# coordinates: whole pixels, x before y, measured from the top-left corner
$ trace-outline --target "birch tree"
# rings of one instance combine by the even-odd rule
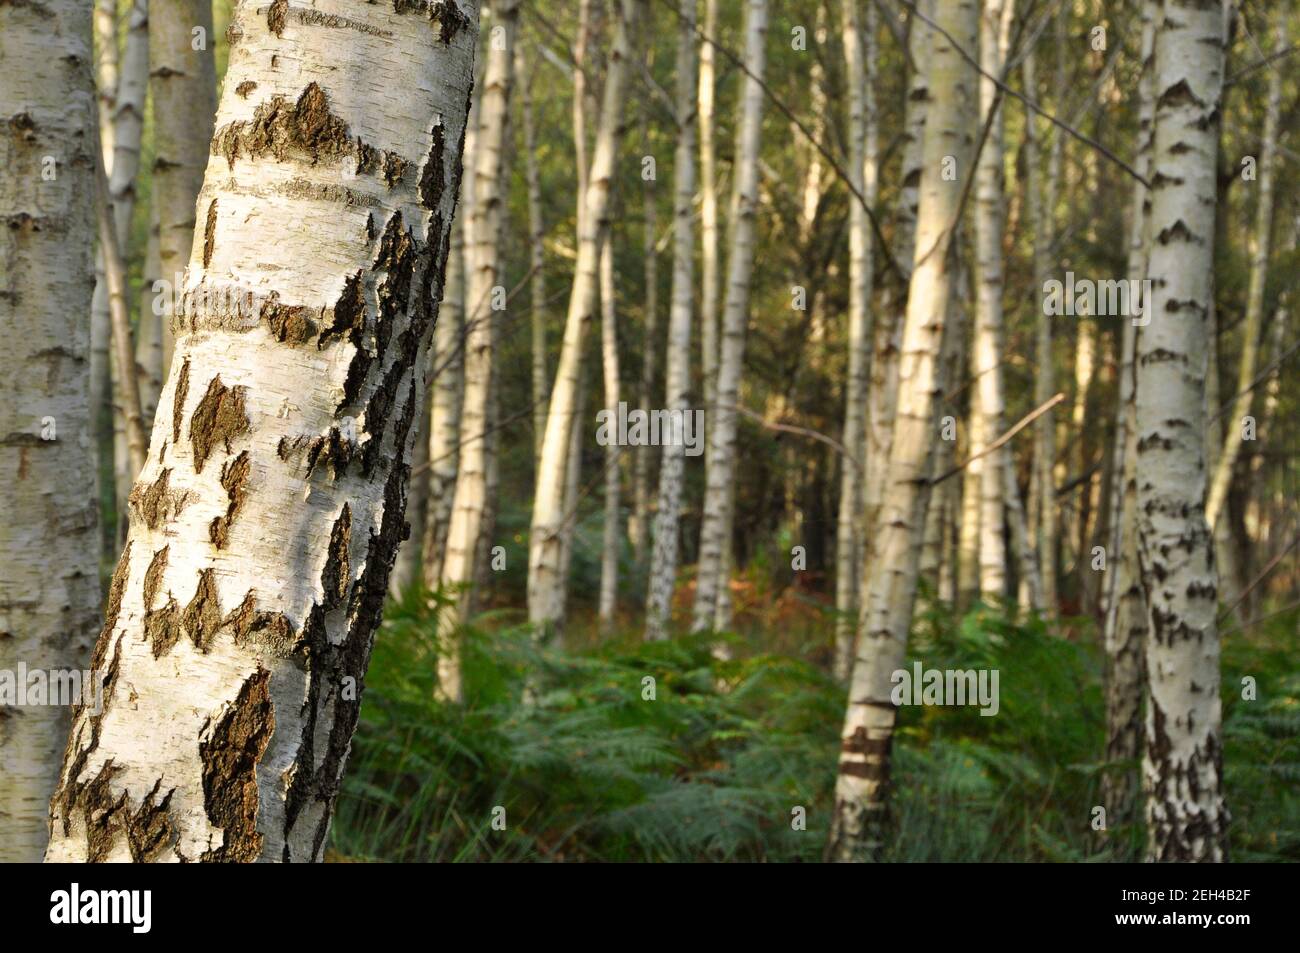
[[[1146,661],[1148,692],[1144,770],[1149,859],[1163,861],[1223,861],[1228,815],[1223,801],[1219,645],[1216,617],[1217,580],[1212,540],[1204,509],[1206,487],[1204,405],[1207,327],[1215,229],[1215,175],[1224,55],[1224,23],[1221,5],[1181,0],[1166,0],[1156,29],[1154,146],[1152,172],[1150,277],[1153,284],[1151,319],[1137,340],[1136,454],[1140,560],[1149,613]]]
[[[616,605],[619,556],[621,541],[620,519],[620,464],[623,450],[616,439],[607,442],[604,448],[604,511],[598,616],[603,628],[608,631],[612,626]],[[602,243],[600,266],[601,346],[605,408],[616,422],[620,399],[620,375],[613,253],[611,240],[607,233]]]
[[[973,0],[937,4],[930,67],[931,100],[924,136],[921,188],[914,257],[905,319],[900,379],[909,383],[900,393],[875,560],[866,567],[865,600],[842,739],[827,858],[847,862],[879,850],[896,710],[891,701],[891,675],[904,661],[917,583],[919,557],[928,503],[932,454],[939,427],[934,412],[939,397],[938,366],[954,269],[953,255],[963,178],[970,176],[973,150],[971,116],[978,92],[975,72],[955,49],[974,50],[978,31],[979,5]]]
[[[155,423],[148,462],[131,494],[132,528],[114,577],[92,665],[102,676],[103,708],[77,711],[52,807],[51,861],[319,861],[358,716],[359,697],[397,545],[402,537],[411,440],[424,390],[425,338],[435,319],[455,199],[475,43],[477,5],[453,0],[403,8],[335,2],[304,7],[277,0],[269,6],[243,1],[232,11],[231,55],[199,203],[202,238],[195,242],[175,320],[176,352]]]
[[[719,255],[720,240],[716,132],[716,50],[714,44],[718,36],[718,0],[704,0],[703,40],[699,43],[698,64],[698,127],[700,158],[700,202],[701,274],[700,305],[701,344],[705,407],[712,408],[716,397],[717,361],[718,357]]]
[[[597,305],[599,248],[602,235],[608,228],[608,199],[622,121],[622,109],[631,48],[627,34],[644,6],[644,0],[619,0],[619,15],[614,17],[614,40],[609,55],[595,146],[582,200],[583,210],[579,220],[578,252],[559,360],[550,399],[546,431],[539,460],[537,485],[529,541],[528,601],[530,622],[542,626],[557,626],[562,620],[565,597],[564,540],[567,517],[565,489],[571,438],[576,424],[575,413],[587,330]]]
[[[705,497],[692,629],[698,631],[716,627],[721,589],[729,584],[731,533],[734,518],[737,412],[749,308],[749,288],[753,268],[755,220],[758,206],[758,164],[761,132],[768,7],[766,0],[747,0],[745,30],[746,40],[744,60],[746,66],[736,144],[736,158],[729,224],[728,260],[714,404],[707,409],[709,415]]]
[[[867,208],[860,202],[850,201],[849,264],[848,366],[845,393],[845,418],[842,442],[848,452],[841,455],[841,484],[836,533],[836,647],[834,674],[841,680],[848,678],[852,656],[862,552],[862,473],[873,332],[872,296],[874,281],[872,238]],[[868,205],[874,205],[877,191],[878,124],[875,110],[876,20],[874,5],[868,5],[864,23],[855,0],[843,0],[843,43],[849,99],[850,182]]]
[[[91,10],[86,3],[54,0],[44,4],[0,5],[0,99],[4,132],[0,139],[0,218],[6,223],[0,237],[0,322],[10,337],[0,354],[4,431],[0,435],[0,468],[5,484],[0,507],[0,671],[80,672],[88,667],[100,597],[94,408],[89,388],[89,321],[91,294],[95,149],[95,86],[87,65],[91,55]],[[37,862],[46,844],[48,809],[69,724],[68,708],[55,705],[5,706],[0,707],[0,862]]]
[[[519,9],[518,0],[492,0],[485,69],[478,107],[471,183],[474,197],[468,209],[465,256],[466,292],[464,354],[464,386],[460,411],[457,475],[445,550],[441,558],[441,583],[454,601],[443,607],[437,621],[442,650],[450,655],[457,654],[457,628],[474,613],[476,572],[487,519],[492,380],[494,375],[495,313],[505,304],[499,239],[502,210],[501,175]],[[460,700],[460,684],[441,684],[441,692],[449,699]],[[442,674],[459,683],[459,665],[445,666]]]
[[[676,61],[675,116],[677,136],[674,160],[673,242],[671,295],[665,373],[665,407],[670,413],[690,411],[690,357],[693,310],[694,242],[693,200],[695,188],[694,149],[697,117],[703,113],[694,106],[697,64],[702,66],[702,50],[697,58],[695,33],[697,9],[696,0],[686,0],[680,7]],[[680,511],[685,472],[685,446],[670,440],[663,444],[646,609],[646,639],[652,641],[666,639],[678,559]]]

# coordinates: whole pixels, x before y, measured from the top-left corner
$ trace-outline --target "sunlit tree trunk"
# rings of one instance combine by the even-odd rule
[[[717,378],[720,262],[718,251],[721,243],[718,195],[716,133],[716,49],[711,41],[718,38],[718,0],[704,0],[703,34],[707,39],[700,42],[698,60],[698,113],[700,156],[700,197],[701,278],[700,305],[702,367],[704,383],[704,406],[711,409],[714,405]]]
[[[876,854],[880,848],[896,709],[891,700],[892,674],[904,661],[916,589],[919,555],[929,496],[932,457],[938,430],[934,412],[938,402],[938,366],[953,275],[957,215],[964,178],[969,177],[973,148],[972,116],[977,103],[976,73],[953,48],[975,49],[980,7],[974,0],[958,0],[937,5],[935,38],[930,58],[932,99],[925,130],[920,201],[913,270],[908,297],[900,378],[908,384],[900,393],[882,517],[876,529],[880,539],[876,561],[866,567],[868,583],[844,726],[827,857],[842,862]],[[944,177],[945,157],[951,158],[958,175]]]
[[[693,300],[694,243],[693,200],[695,186],[694,147],[696,112],[694,105],[697,58],[695,32],[696,0],[686,0],[681,6],[676,64],[676,99],[677,139],[674,164],[673,243],[671,295],[665,371],[665,408],[672,412],[690,413],[690,359]],[[662,447],[658,496],[646,606],[646,640],[666,639],[678,559],[680,510],[685,470],[685,447],[668,440]]]
[[[319,861],[359,712],[359,697],[403,522],[411,442],[424,389],[424,340],[435,318],[455,197],[475,43],[477,6],[458,0],[406,11],[325,0],[310,8],[240,2],[231,20],[232,51],[199,205],[202,237],[196,241],[176,319],[176,353],[154,428],[150,458],[132,494],[132,530],[115,575],[93,664],[102,674],[103,708],[77,711],[54,801],[48,861]],[[376,62],[383,60],[390,82],[373,83]]]
[[[854,198],[850,198],[849,258],[848,370],[845,391],[845,422],[841,441],[848,452],[841,456],[841,482],[836,534],[836,632],[834,674],[840,680],[847,679],[851,665],[864,546],[862,473],[866,444],[866,421],[873,328],[872,294],[874,283],[872,236],[866,208]],[[875,105],[876,43],[876,7],[868,3],[865,24],[859,14],[858,0],[843,0],[843,41],[849,97],[848,112],[850,155],[849,177],[855,189],[874,207],[877,190],[877,119]]]
[[[696,631],[715,627],[720,589],[729,584],[729,560],[723,550],[730,550],[735,498],[735,459],[740,377],[742,373],[755,238],[754,228],[758,202],[758,164],[764,92],[761,84],[765,66],[768,7],[766,0],[746,0],[746,46],[744,59],[748,72],[743,81],[741,116],[738,126],[731,211],[728,266],[717,371],[716,402],[709,410],[706,485],[693,624]]]
[[[1156,101],[1151,206],[1152,243],[1149,264],[1154,296],[1151,320],[1138,338],[1136,411],[1139,550],[1149,615],[1146,663],[1149,692],[1144,765],[1149,859],[1161,861],[1223,861],[1228,815],[1223,801],[1219,645],[1216,617],[1217,578],[1211,534],[1204,517],[1205,471],[1204,387],[1207,328],[1215,230],[1216,159],[1224,57],[1222,8],[1193,0],[1166,0],[1156,33]]]
[[[533,403],[534,457],[540,456],[546,422],[548,389],[547,352],[547,310],[544,242],[545,224],[542,213],[542,196],[531,85],[535,78],[528,67],[523,43],[516,46],[516,75],[520,84],[522,125],[524,141],[530,266],[531,394]]]
[[[119,79],[119,51],[116,0],[95,0],[93,27],[98,122],[103,161],[106,168],[111,169],[114,150],[115,104]],[[99,408],[106,402],[110,377],[110,323],[105,294],[102,257],[97,252],[95,262],[96,293],[91,312],[90,390],[93,425],[98,429]]]
[[[539,466],[529,543],[528,600],[530,621],[541,626],[556,626],[562,622],[566,583],[562,570],[566,516],[565,489],[571,438],[577,423],[575,416],[578,381],[582,373],[584,342],[597,305],[599,247],[602,234],[608,229],[608,201],[621,126],[626,79],[631,49],[628,34],[644,5],[644,0],[619,0],[619,14],[614,17],[614,42],[609,54],[595,147],[585,190],[581,195],[583,211],[580,217],[578,252],[559,361],[550,400],[546,431]]]
[[[88,669],[100,597],[94,410],[90,390],[89,316],[93,280],[95,87],[87,65],[91,55],[91,10],[86,3],[52,0],[43,4],[0,4],[0,101],[5,131],[0,138],[0,262],[0,323],[8,336],[0,354],[0,405],[5,420],[0,438],[0,467],[5,487],[0,500],[0,670],[82,671]],[[69,723],[67,706],[0,706],[0,862],[38,862],[46,843],[49,797],[54,787]]]
[[[658,251],[657,246],[658,220],[656,191],[657,181],[646,178],[643,182],[643,198],[644,321],[639,398],[640,407],[648,411],[655,406],[654,392],[658,349],[661,332],[658,311]],[[657,454],[654,447],[647,445],[636,448],[634,462],[633,511],[629,526],[629,534],[638,567],[647,568],[647,549],[650,539],[653,488],[652,469]],[[643,133],[643,141],[649,147]]]

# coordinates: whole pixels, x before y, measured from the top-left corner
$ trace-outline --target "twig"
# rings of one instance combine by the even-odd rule
[[[971,463],[997,450],[1010,441],[1017,434],[1036,419],[1046,413],[1065,400],[1065,392],[1059,392],[1049,400],[1033,410],[1014,425],[1000,437],[979,452],[937,477],[930,479],[931,486],[936,485],[964,470]]]

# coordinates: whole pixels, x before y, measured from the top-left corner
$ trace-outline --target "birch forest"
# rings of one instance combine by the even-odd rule
[[[0,786],[0,862],[643,862],[1272,862],[1300,860],[1300,594],[1300,7],[1295,0],[0,0]]]

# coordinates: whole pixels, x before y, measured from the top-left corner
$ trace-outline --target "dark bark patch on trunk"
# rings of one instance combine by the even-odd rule
[[[125,839],[132,861],[138,863],[150,863],[178,841],[178,835],[170,814],[170,805],[174,788],[158,801],[162,780],[158,779],[137,810],[131,810],[129,792],[125,789],[115,798],[112,793],[112,780],[120,769],[109,760],[89,783],[72,785],[65,807],[65,830],[71,817],[79,813],[85,826],[88,863],[101,863],[107,861],[118,844]]]
[[[257,83],[249,79],[238,84],[235,89],[236,94],[243,98],[247,98],[248,95],[257,88]]]
[[[171,469],[167,468],[162,470],[158,478],[146,488],[142,488],[138,483],[128,495],[128,502],[135,510],[150,530],[155,530],[166,517],[167,505],[170,500],[169,485]]]
[[[222,465],[221,484],[226,493],[229,501],[225,515],[214,518],[209,528],[210,541],[219,549],[223,549],[228,543],[230,529],[238,511],[247,497],[247,485],[251,469],[250,451],[244,450],[232,461]]]
[[[169,553],[169,545],[154,553],[144,578],[143,591],[143,604],[146,611],[151,610],[162,581],[168,563]]]
[[[101,665],[107,649],[107,640],[115,628],[119,617],[126,584],[128,582],[132,541],[128,540],[119,559],[111,581],[106,608],[104,625],[92,659],[92,666],[97,669]]]
[[[268,10],[268,28],[276,37],[282,37],[286,22],[289,5],[287,0],[273,0]]]
[[[174,599],[169,598],[167,605],[161,609],[147,611],[144,621],[145,640],[150,644],[152,655],[156,660],[166,656],[179,641],[182,634],[181,615],[179,607]]]
[[[382,172],[385,183],[390,190],[394,189],[401,181],[409,164],[408,161],[395,153],[386,151],[384,155]]]
[[[310,477],[318,466],[328,466],[335,480],[342,475],[355,455],[356,447],[354,443],[346,439],[338,427],[331,427],[325,436],[314,438],[309,442],[306,457],[306,476]]]
[[[294,346],[306,344],[316,335],[317,327],[311,318],[312,310],[307,307],[280,305],[278,292],[272,292],[271,296],[261,307],[260,318],[266,322],[277,341]]]
[[[281,613],[257,611],[254,591],[250,590],[239,607],[230,613],[223,622],[223,628],[232,628],[235,644],[242,647],[252,645],[267,649],[275,658],[290,658],[300,647],[301,641],[288,618]]]
[[[341,604],[346,596],[350,576],[351,512],[349,503],[344,503],[342,510],[332,529],[326,560],[321,576],[321,583],[324,594],[324,609],[329,610]]]
[[[187,357],[181,366],[173,399],[173,419],[172,423],[173,437],[173,443],[179,443],[182,423],[184,406],[188,395],[191,361]]]
[[[209,266],[215,246],[215,237],[217,218],[217,209],[218,201],[214,198],[210,203],[206,215],[204,234],[204,241],[202,261],[205,268]]]
[[[431,146],[426,162],[422,170],[419,185],[419,193],[422,205],[431,212],[437,212],[440,207],[446,184],[445,155],[445,128],[440,121],[430,129]]]
[[[458,33],[470,25],[470,20],[453,0],[435,0],[431,7],[431,18],[438,24],[440,40],[444,44],[450,44]]]
[[[201,859],[206,862],[252,862],[260,856],[264,838],[256,829],[259,803],[256,769],[264,754],[274,729],[274,710],[269,689],[270,671],[260,667],[243,685],[236,700],[204,741],[200,741],[205,811],[210,822],[224,832],[222,846],[204,852]]]
[[[193,413],[190,423],[190,432],[194,453],[195,472],[200,474],[215,445],[222,442],[228,454],[231,450],[231,440],[249,429],[244,396],[246,389],[242,387],[226,388],[218,375],[212,379],[204,396]]]
[[[221,614],[218,595],[215,583],[215,571],[209,568],[200,571],[198,584],[193,598],[186,608],[182,620],[185,631],[199,650],[206,653],[221,626]]]

